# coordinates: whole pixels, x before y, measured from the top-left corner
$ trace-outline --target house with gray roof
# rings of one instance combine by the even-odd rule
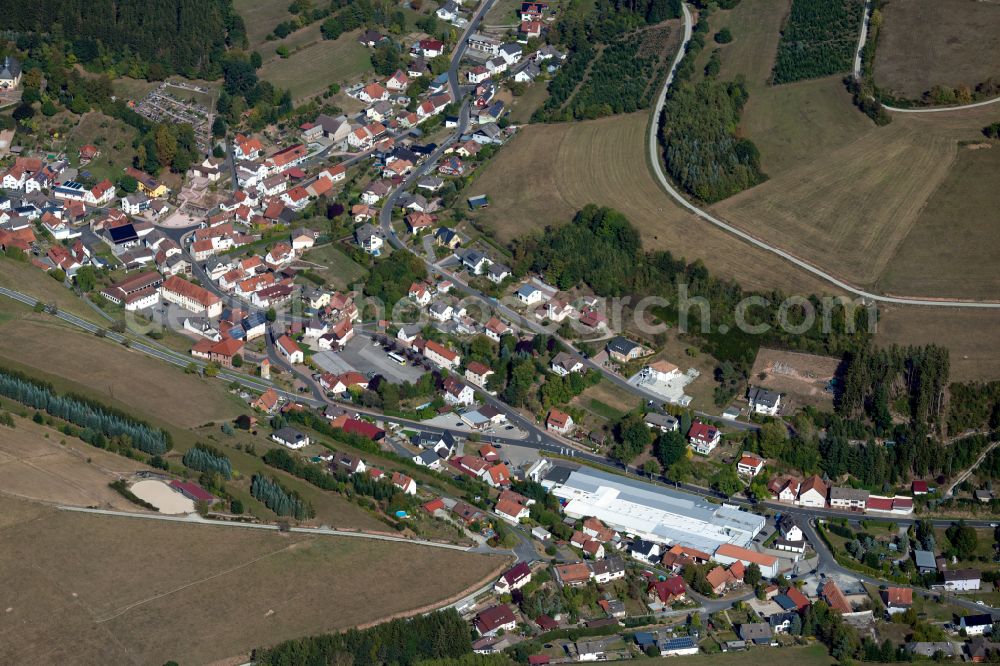
[[[779,393],[760,387],[751,387],[748,393],[748,397],[751,409],[754,413],[772,416],[777,415],[780,407],[781,397]]]

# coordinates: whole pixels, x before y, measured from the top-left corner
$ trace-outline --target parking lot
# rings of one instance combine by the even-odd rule
[[[351,339],[343,350],[339,352],[326,351],[316,353],[313,357],[314,361],[325,371],[337,374],[354,370],[366,375],[370,373],[380,374],[392,383],[400,383],[404,381],[415,382],[425,371],[421,365],[415,366],[409,363],[402,365],[389,358],[381,346],[374,346],[368,337],[359,335]]]

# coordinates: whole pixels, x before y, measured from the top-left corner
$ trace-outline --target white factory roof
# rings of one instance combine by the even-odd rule
[[[617,530],[642,538],[672,545],[677,543],[711,553],[724,542],[746,547],[764,526],[765,518],[739,509],[735,506],[714,504],[703,498],[588,468],[581,468],[570,473],[563,483],[554,485],[552,491],[556,496],[567,500],[564,510],[569,517],[595,516]]]

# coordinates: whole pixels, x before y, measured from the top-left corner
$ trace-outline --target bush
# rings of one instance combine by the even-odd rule
[[[721,44],[727,44],[733,41],[733,36],[730,28],[726,27],[718,31],[714,36],[714,42]]]

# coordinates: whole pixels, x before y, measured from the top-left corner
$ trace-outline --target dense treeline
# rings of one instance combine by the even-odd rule
[[[940,428],[944,420],[943,410],[950,363],[947,349],[934,345],[924,347],[892,347],[885,349],[866,347],[849,356],[837,405],[838,412],[849,417],[867,416],[874,425],[877,433],[887,432],[893,426],[893,413],[908,417],[912,422]]]
[[[101,71],[123,64],[128,68],[117,73],[160,79],[174,71],[193,78],[215,79],[218,75],[223,56],[228,46],[242,47],[246,41],[245,26],[229,0],[38,0],[34,2],[20,2],[16,0],[0,0],[0,12],[4,29],[25,33],[41,33],[66,42],[77,61]]]
[[[517,239],[512,245],[514,272],[519,275],[536,272],[561,289],[569,289],[580,283],[587,284],[598,296],[607,297],[629,294],[635,303],[645,296],[659,296],[668,302],[650,311],[666,324],[675,326],[684,323],[685,333],[699,339],[702,349],[719,360],[721,364],[745,377],[760,345],[764,344],[814,353],[839,354],[857,348],[868,340],[869,311],[811,297],[806,304],[788,304],[786,326],[781,323],[779,306],[786,298],[779,292],[760,294],[768,305],[746,309],[744,322],[752,326],[762,325],[766,330],[759,335],[741,331],[736,322],[737,305],[750,295],[737,284],[713,277],[700,262],[689,264],[665,251],[647,252],[642,250],[637,232],[622,214],[611,209],[589,205],[577,214],[570,224]],[[685,306],[685,302],[700,297],[708,302],[707,308]],[[707,329],[701,317],[704,313],[710,314]],[[809,310],[818,315],[810,322],[807,316]],[[720,333],[722,323],[729,330]]]
[[[232,471],[231,462],[225,454],[215,448],[199,443],[185,453],[182,458],[182,464],[189,468],[203,472],[215,473],[227,479],[232,479]]]
[[[114,438],[150,455],[161,455],[169,451],[172,445],[169,434],[162,430],[154,428],[119,411],[82,397],[73,395],[59,396],[49,384],[40,383],[14,371],[0,369],[0,394],[35,409],[42,410],[55,417],[85,429],[80,437],[89,443],[99,446],[103,446],[103,437]]]
[[[775,84],[787,83],[805,79],[821,77],[851,70],[863,16],[864,0],[794,0],[789,17],[782,33],[772,77]]]
[[[252,477],[251,484],[251,495],[262,502],[279,516],[292,516],[299,520],[309,519],[315,515],[313,507],[296,493],[285,488],[272,478],[257,474]]]
[[[407,619],[397,619],[364,630],[352,629],[342,633],[314,636],[290,640],[273,647],[255,651],[254,661],[262,666],[324,666],[334,663],[351,664],[355,666],[381,666],[387,664],[410,666],[424,660],[458,658],[472,653],[469,627],[453,608]]]
[[[955,434],[971,429],[989,428],[994,429],[1000,428],[1000,381],[985,383],[953,383],[948,390],[950,394],[948,424],[949,432]]]
[[[719,82],[712,80],[704,80],[694,84],[685,83],[673,88],[667,100],[664,110],[665,121],[661,131],[666,167],[672,178],[687,192],[711,204],[757,184],[767,179],[760,167],[759,151],[750,139],[736,137],[735,132],[743,105],[749,96],[743,82]]]

